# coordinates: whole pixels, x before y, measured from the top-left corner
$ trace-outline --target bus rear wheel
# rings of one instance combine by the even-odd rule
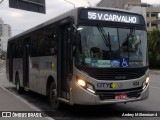
[[[57,92],[56,87],[54,82],[53,81],[50,87],[49,94],[49,100],[51,104],[52,108],[57,110],[61,108],[61,103],[57,98]]]
[[[18,73],[16,76],[16,89],[18,93],[23,93],[24,91],[23,87],[20,86],[20,81]]]

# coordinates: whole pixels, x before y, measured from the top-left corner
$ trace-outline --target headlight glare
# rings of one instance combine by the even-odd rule
[[[143,90],[144,90],[149,82],[149,77],[148,77],[144,80],[143,85]]]
[[[83,86],[81,87],[85,87],[86,86],[86,82],[84,80],[80,79],[77,80],[78,85]]]
[[[93,85],[84,80],[84,79],[77,76],[76,78],[76,82],[79,86],[88,91],[92,93],[95,93],[95,90]]]
[[[146,80],[146,84],[150,83],[149,82],[149,77],[147,77]]]

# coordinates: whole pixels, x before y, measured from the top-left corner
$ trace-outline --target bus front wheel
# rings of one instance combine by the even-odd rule
[[[51,104],[51,105],[53,108],[54,109],[60,109],[61,105],[61,103],[57,98],[57,92],[56,87],[54,82],[53,81],[50,87],[49,96],[49,100]]]
[[[24,91],[23,87],[20,86],[20,81],[18,73],[16,76],[16,89],[18,93],[23,93]]]

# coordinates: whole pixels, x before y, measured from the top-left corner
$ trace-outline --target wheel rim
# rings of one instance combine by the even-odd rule
[[[56,89],[52,89],[51,92],[50,96],[51,94],[51,101],[54,102],[55,102],[56,97],[57,93],[56,95]]]
[[[54,107],[58,107],[56,106],[60,103],[57,101],[57,92],[55,88],[54,90],[53,86],[50,91],[50,101],[53,106]]]

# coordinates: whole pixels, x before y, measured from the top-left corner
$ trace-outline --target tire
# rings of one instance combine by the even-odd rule
[[[56,87],[54,82],[52,82],[49,90],[49,100],[51,105],[53,109],[58,110],[61,108],[62,104],[58,99],[57,101],[57,92]]]
[[[20,81],[18,73],[16,76],[16,91],[19,93],[24,93],[24,88],[20,86]]]

